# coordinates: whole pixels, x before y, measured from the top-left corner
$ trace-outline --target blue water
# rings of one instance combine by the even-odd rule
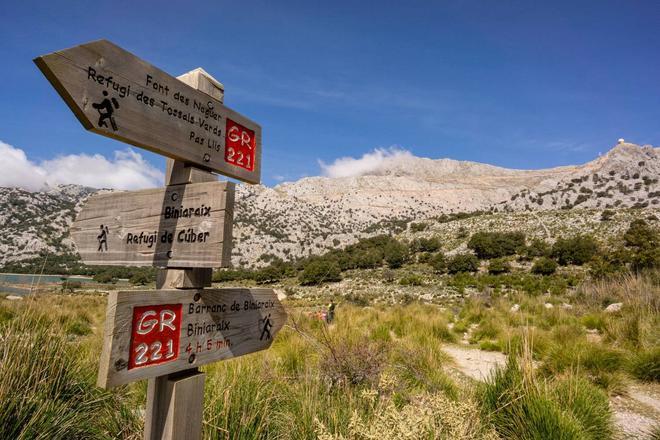
[[[11,284],[26,284],[30,285],[56,283],[61,283],[63,275],[49,275],[27,274],[12,274],[0,273],[0,284],[4,283]],[[83,283],[87,283],[94,282],[92,278],[71,276],[66,278],[70,281],[77,281]]]

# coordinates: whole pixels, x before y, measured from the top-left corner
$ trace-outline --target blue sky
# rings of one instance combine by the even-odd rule
[[[85,131],[31,61],[36,56],[104,37],[175,76],[201,66],[225,84],[225,103],[263,126],[263,181],[268,185],[322,172],[318,160],[330,163],[343,156],[359,157],[375,149],[396,145],[418,156],[479,161],[514,168],[538,168],[585,162],[608,150],[620,136],[639,144],[660,145],[660,1],[514,1],[302,2],[171,2],[3,1],[0,31],[0,54],[3,64],[0,85],[0,141],[23,151],[28,160],[38,165],[66,155],[101,154],[111,160],[123,144]],[[163,168],[163,158],[137,149],[150,165]]]

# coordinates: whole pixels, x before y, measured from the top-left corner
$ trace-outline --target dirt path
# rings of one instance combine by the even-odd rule
[[[618,438],[627,440],[638,439],[647,439],[652,428],[660,424],[660,384],[634,384],[629,387],[627,395],[614,397],[609,400],[613,413],[615,424],[622,434]],[[501,353],[468,348],[452,345],[443,345],[442,350],[453,358],[456,364],[456,369],[465,376],[480,381],[486,380],[495,368],[506,363],[506,356]]]
[[[493,352],[476,349],[472,349],[455,346],[446,345],[441,348],[456,361],[458,370],[467,376],[476,380],[483,381],[488,378],[493,370],[499,365],[504,365],[506,362],[506,356],[498,352]]]
[[[649,438],[649,433],[655,426],[660,425],[660,385],[656,384],[636,384],[630,386],[626,396],[618,396],[611,399],[611,406],[613,410],[616,425],[621,429],[621,439],[645,439]]]

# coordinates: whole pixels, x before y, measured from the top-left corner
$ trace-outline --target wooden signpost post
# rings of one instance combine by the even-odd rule
[[[165,188],[139,191],[103,194],[91,197],[72,226],[71,234],[84,262],[91,265],[159,266],[156,291],[113,291],[109,298],[98,382],[100,387],[110,387],[143,379],[149,379],[144,439],[196,439],[201,435],[205,375],[196,368],[201,365],[266,349],[286,321],[286,314],[273,289],[210,289],[212,268],[230,265],[234,191],[234,184],[227,182],[218,182],[212,171],[251,183],[259,183],[261,170],[261,128],[251,120],[224,106],[222,85],[200,68],[175,78],[106,40],[100,40],[36,58],[35,62],[87,130],[168,156]]]

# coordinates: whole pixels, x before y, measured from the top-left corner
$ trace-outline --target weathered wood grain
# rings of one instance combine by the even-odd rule
[[[200,67],[176,77],[178,79],[186,84],[211,96],[222,103],[224,102],[224,85],[218,81],[203,69]]]
[[[189,268],[187,269],[159,269],[157,273],[156,282],[156,288],[161,290],[176,289],[202,288],[212,286],[212,269],[208,268]]]
[[[34,61],[86,129],[179,160],[251,183],[259,183],[261,171],[261,127],[253,121],[223,105],[220,101],[205,92],[213,93],[211,80],[198,77],[193,78],[203,90],[197,90],[106,40],[99,40],[36,58]],[[249,131],[231,132],[235,122]],[[244,132],[249,139],[235,136]],[[101,113],[113,116],[102,118]]]
[[[197,439],[201,437],[205,374],[200,372],[196,367],[165,376],[160,376],[148,379],[147,401],[144,430],[144,439],[149,440],[180,440]],[[197,288],[211,286],[212,268],[186,268],[184,269],[158,269],[156,285],[158,289]],[[165,184],[170,185],[217,181],[217,176],[180,161],[168,158],[165,179]],[[223,102],[223,86],[200,68],[178,77],[178,79],[197,89],[204,88],[204,92]],[[228,208],[233,206],[233,200],[227,203]],[[231,233],[231,216],[226,224],[229,224]],[[231,251],[231,246],[225,246],[225,250]]]
[[[177,268],[188,267],[203,267],[210,268],[228,265],[231,246],[231,230],[233,215],[234,184],[230,182],[215,182],[174,185],[165,188],[94,195],[88,200],[72,225],[70,232],[83,261],[91,265],[105,265],[152,266]],[[196,210],[194,215],[184,217],[173,215],[175,208],[181,214],[181,209]],[[101,243],[100,238],[104,232],[108,243]]]
[[[276,334],[284,325],[287,316],[273,289],[228,288],[224,289],[206,289],[111,292],[109,296],[103,347],[97,385],[107,388],[147,378],[160,376],[217,361],[236,357],[268,348]],[[136,307],[166,305],[177,307],[180,303],[182,312],[179,335],[178,355],[170,360],[153,365],[130,367],[129,361],[135,354],[131,349],[133,330],[133,312]],[[263,331],[267,321],[270,336]]]
[[[159,377],[149,380],[147,406],[146,408],[144,438],[148,440],[189,440],[201,438],[205,373],[193,369],[187,371],[180,377],[173,375]]]
[[[166,162],[166,168],[165,177],[166,185],[175,185],[189,183],[198,183],[218,181],[217,175],[215,175],[209,172],[184,163],[180,161],[168,158]]]

